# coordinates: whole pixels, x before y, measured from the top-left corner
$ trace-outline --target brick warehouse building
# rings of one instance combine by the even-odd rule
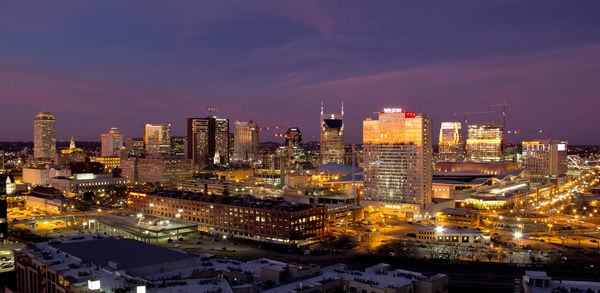
[[[171,190],[156,190],[149,193],[131,192],[130,197],[133,211],[140,213],[179,219],[198,223],[201,231],[215,231],[240,237],[290,243],[296,243],[322,238],[327,232],[327,207],[318,205],[290,203],[280,199],[260,199],[250,196],[210,196],[200,193],[194,193]]]

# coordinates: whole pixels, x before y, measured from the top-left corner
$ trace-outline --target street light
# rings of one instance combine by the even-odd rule
[[[436,233],[438,234],[442,234],[443,230],[444,230],[443,226],[437,226],[435,229]]]
[[[517,248],[520,248],[520,240],[523,236],[522,232],[518,231],[517,230],[514,234],[514,236],[517,240]]]

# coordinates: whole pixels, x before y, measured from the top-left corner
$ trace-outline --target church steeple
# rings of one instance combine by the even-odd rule
[[[76,147],[75,142],[73,137],[71,137],[70,145],[69,149],[72,150],[74,150]]]

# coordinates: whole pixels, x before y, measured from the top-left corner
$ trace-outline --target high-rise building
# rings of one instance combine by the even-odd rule
[[[171,137],[171,153],[172,155],[183,156],[185,155],[185,150],[186,138],[181,136],[173,136],[175,137]]]
[[[385,108],[379,115],[379,120],[369,118],[363,121],[364,173],[364,199],[392,203],[405,203],[424,208],[426,204],[431,203],[432,183],[432,133],[431,120],[424,115],[411,112],[407,112],[405,108]],[[413,217],[410,213],[406,211],[406,217]]]
[[[338,114],[325,114],[323,108],[323,104],[321,104],[321,111],[320,120],[321,124],[320,137],[320,146],[321,164],[334,163],[343,164],[345,151],[344,142],[344,122],[343,118],[344,114],[343,107],[343,102],[341,112]]]
[[[144,140],[147,154],[170,154],[171,144],[171,124],[146,124],[144,134]]]
[[[143,138],[126,138],[125,141],[125,147],[129,156],[140,156],[145,153],[145,149],[144,140]]]
[[[109,133],[105,134],[101,134],[101,156],[104,157],[120,156],[120,152],[123,147],[124,140],[122,135],[119,132],[119,128],[114,127],[109,130]]]
[[[284,145],[286,146],[297,147],[301,147],[302,145],[302,134],[299,128],[297,127],[290,127],[284,135]]]
[[[442,122],[440,130],[439,139],[439,154],[438,161],[443,162],[458,162],[463,161],[464,155],[464,141],[460,122]]]
[[[202,118],[188,118],[188,158],[192,159],[194,165],[225,164],[229,164],[229,120],[212,116]]]
[[[468,136],[466,146],[467,160],[474,162],[500,162],[503,158],[502,152],[503,130],[502,126],[495,125],[490,123],[486,123],[482,124],[478,124],[468,125]]]
[[[523,151],[523,158],[526,169],[526,173],[532,182],[541,183],[556,182],[557,179],[564,176],[567,171],[567,143],[562,141],[552,141],[549,139],[545,140],[522,141]]]
[[[259,135],[259,128],[257,124],[251,120],[247,121],[235,121],[234,144],[234,159],[240,161],[256,161],[258,153]]]
[[[55,157],[56,151],[56,138],[55,117],[49,112],[39,112],[34,119],[34,157],[44,159],[51,159]]]

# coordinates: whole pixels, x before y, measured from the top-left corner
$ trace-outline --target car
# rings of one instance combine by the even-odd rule
[[[591,239],[590,242],[593,243],[598,243],[598,241],[594,239]]]

